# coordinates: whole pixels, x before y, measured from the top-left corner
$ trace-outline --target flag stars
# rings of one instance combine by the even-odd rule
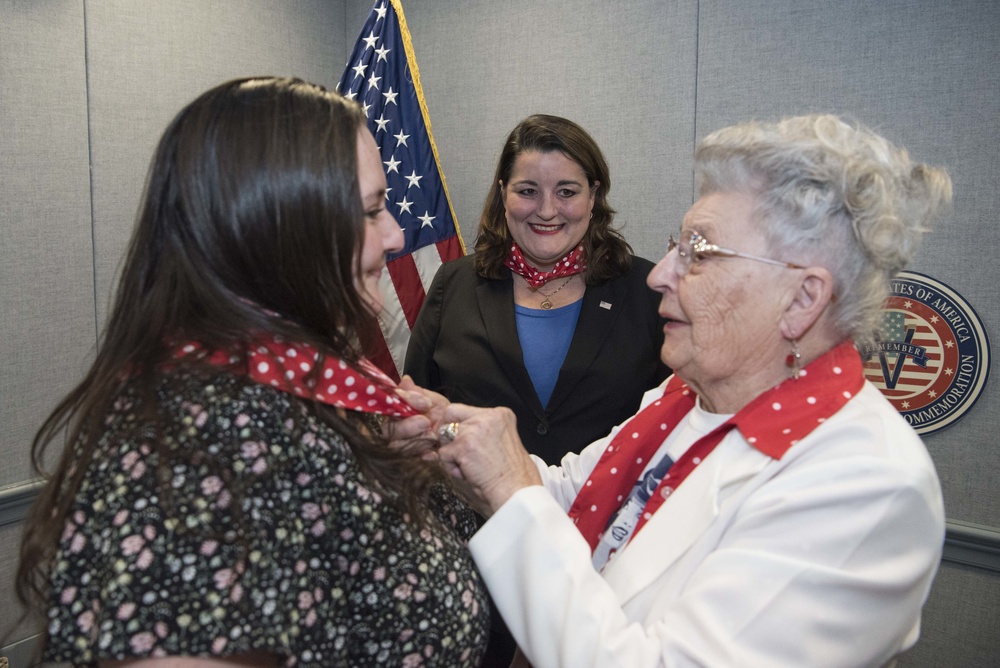
[[[379,19],[384,19],[386,14],[386,7],[384,3],[380,6],[373,9],[378,15]]]
[[[363,110],[366,117],[368,117],[369,111],[370,110],[372,105],[365,103],[363,105]]]
[[[416,175],[416,173],[414,169],[409,176],[404,177],[409,183],[407,189],[410,187],[415,186],[419,188],[419,181],[424,177]]]
[[[373,71],[368,80],[369,89],[374,88],[378,91],[378,83],[381,79],[381,77],[376,77],[374,71]]]
[[[407,146],[407,140],[410,135],[404,134],[402,130],[397,134],[393,136],[397,141],[397,147],[401,146]]]
[[[377,125],[376,134],[381,131],[386,131],[387,133],[386,127],[390,120],[384,118],[384,113],[380,115],[379,119],[376,119],[375,122]]]
[[[400,210],[399,213],[401,214],[404,212],[408,213],[412,213],[410,209],[413,203],[407,200],[405,196],[404,196],[403,200],[396,203]]]
[[[373,50],[378,39],[373,30],[368,37],[361,39],[367,44],[366,48],[372,48]]]
[[[386,101],[385,104],[397,104],[396,99],[399,93],[393,91],[391,86],[382,94]]]
[[[378,49],[374,52],[377,54],[377,58],[376,62],[381,61],[387,61],[387,55],[392,51],[383,46]]]
[[[351,91],[347,93],[346,92],[345,97],[350,100],[355,100],[355,99],[357,95],[357,91]]]
[[[353,69],[355,73],[355,81],[359,77],[363,77],[365,72],[367,68],[367,65],[364,65],[360,59],[358,63]]]
[[[432,227],[432,221],[436,218],[429,215],[429,211],[425,211],[424,215],[417,218],[422,221],[421,228],[426,227]]]
[[[398,167],[401,163],[401,161],[396,161],[394,156],[390,156],[390,161],[385,161],[382,163],[386,165],[386,170],[387,174],[394,172],[399,174]]]

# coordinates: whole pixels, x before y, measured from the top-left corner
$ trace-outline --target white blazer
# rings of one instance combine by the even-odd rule
[[[469,547],[508,627],[534,668],[744,666],[803,668],[881,666],[917,641],[920,615],[940,559],[944,533],[944,512],[937,474],[921,440],[873,385],[866,383],[861,392],[777,461],[754,449],[733,429],[599,575],[592,566],[590,548],[566,513],[612,436],[594,443],[578,455],[568,455],[559,467],[539,466],[545,485],[521,489],[474,535]],[[662,386],[645,396],[643,406],[662,395]]]

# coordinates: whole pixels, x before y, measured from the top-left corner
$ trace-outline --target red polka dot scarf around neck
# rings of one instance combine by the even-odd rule
[[[339,358],[326,354],[318,368],[319,352],[307,344],[286,342],[279,337],[263,337],[249,346],[242,357],[221,351],[209,351],[194,341],[174,348],[173,359],[178,360],[192,356],[210,364],[221,366],[239,365],[244,360],[248,377],[255,382],[274,387],[285,392],[347,410],[399,417],[415,416],[418,412],[396,395],[394,382],[364,357],[354,368]]]
[[[862,389],[864,378],[860,356],[851,342],[845,342],[818,358],[801,370],[799,379],[788,379],[758,396],[723,424],[694,443],[670,468],[644,507],[632,534],[633,538],[670,495],[715,448],[731,429],[737,429],[751,446],[773,459],[781,459],[788,450],[841,408]],[[633,486],[668,436],[695,405],[696,395],[678,376],[672,376],[661,398],[650,404],[623,426],[611,441],[571,506],[569,514],[593,551],[614,514],[618,511],[623,499],[627,499]]]
[[[518,245],[512,241],[509,255],[505,261],[505,265],[518,274],[524,277],[531,287],[536,288],[543,286],[549,281],[555,278],[574,275],[582,272],[586,269],[587,265],[582,244],[577,246],[555,264],[550,271],[541,271],[535,268],[528,263]]]

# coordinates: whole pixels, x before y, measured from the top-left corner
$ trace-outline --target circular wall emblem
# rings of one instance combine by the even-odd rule
[[[866,378],[876,385],[918,433],[927,434],[940,430],[961,418],[981,395],[989,373],[990,353],[988,337],[980,317],[961,296],[948,286],[926,275],[903,271],[892,282],[892,294],[884,305],[882,325],[875,334],[875,345],[861,348]]]

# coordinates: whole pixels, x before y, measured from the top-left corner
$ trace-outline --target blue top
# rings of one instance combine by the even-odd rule
[[[518,335],[523,355],[523,361],[541,404],[544,408],[549,401],[561,368],[569,349],[582,306],[583,300],[581,299],[568,305],[550,310],[534,309],[515,304],[515,318]]]

